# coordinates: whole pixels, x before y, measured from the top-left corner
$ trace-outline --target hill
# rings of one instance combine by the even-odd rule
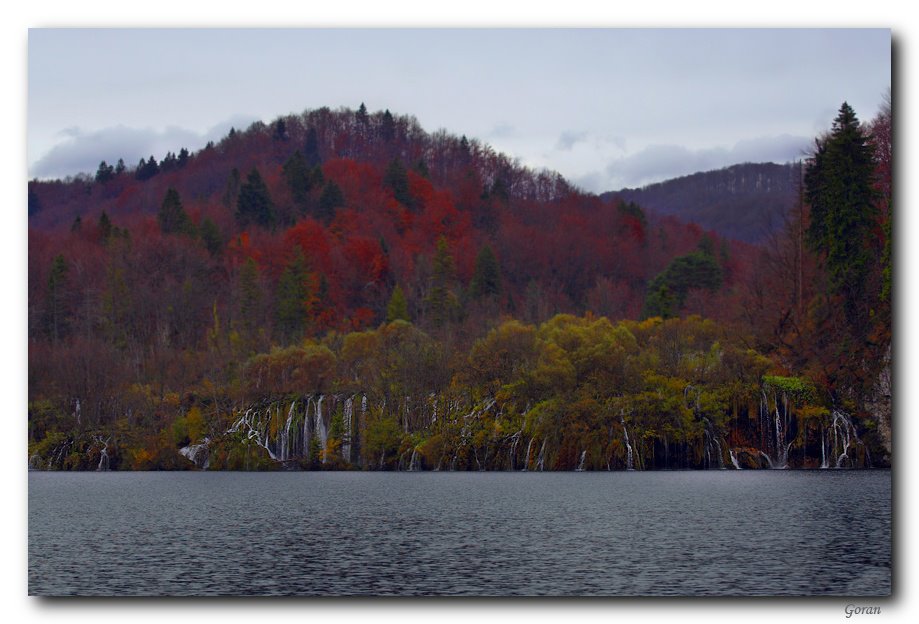
[[[649,185],[639,189],[624,189],[600,195],[607,201],[619,200],[636,202],[646,209],[664,215],[671,215],[715,231],[723,236],[752,243],[760,243],[783,226],[783,215],[796,204],[801,179],[800,164],[744,163],[713,171],[701,172]]]

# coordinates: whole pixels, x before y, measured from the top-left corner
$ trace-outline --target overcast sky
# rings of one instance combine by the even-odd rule
[[[848,101],[863,120],[874,116],[891,81],[890,30],[682,30],[187,30],[31,30],[29,35],[28,160],[30,177],[59,177],[96,169],[99,161],[136,163],[140,158],[185,148],[196,149],[235,126],[323,106],[356,108],[363,101],[369,109],[414,115],[427,131],[444,129],[480,139],[532,166],[553,168],[587,190],[601,192],[748,161],[786,162],[802,155],[818,133],[828,129],[841,102]]]

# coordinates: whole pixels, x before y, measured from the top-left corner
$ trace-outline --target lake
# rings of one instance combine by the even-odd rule
[[[887,471],[723,471],[575,473],[385,473],[363,472],[29,473],[29,594],[45,596],[272,595],[672,596],[889,595],[891,590],[891,473]]]

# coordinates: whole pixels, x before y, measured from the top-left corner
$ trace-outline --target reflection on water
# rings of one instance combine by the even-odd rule
[[[890,473],[886,471],[712,471],[652,473],[29,473],[29,593],[39,595],[650,595],[827,595],[874,596],[890,594],[891,558]]]

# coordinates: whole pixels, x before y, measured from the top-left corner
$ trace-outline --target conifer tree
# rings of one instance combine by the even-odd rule
[[[165,234],[181,233],[191,236],[195,236],[195,229],[194,225],[184,209],[178,192],[173,188],[169,188],[164,199],[159,212],[157,218],[161,231]]]
[[[261,313],[262,290],[259,281],[259,270],[255,261],[250,256],[242,265],[239,275],[239,309],[242,334],[247,344],[251,348],[258,329],[260,325]]]
[[[106,244],[112,235],[112,224],[110,219],[105,211],[103,211],[99,218],[98,225],[100,233],[101,243]]]
[[[313,180],[312,173],[305,159],[299,150],[296,150],[292,156],[285,162],[282,168],[282,173],[289,188],[294,201],[300,210],[301,214],[307,210]]]
[[[275,222],[274,208],[266,185],[257,169],[253,168],[247,177],[247,181],[240,188],[237,203],[236,219],[243,226],[254,224],[263,227],[272,227]]]
[[[275,305],[277,334],[279,338],[288,343],[295,342],[303,337],[307,319],[308,291],[306,283],[308,273],[306,261],[302,252],[298,247],[295,255],[285,268],[278,282]]]
[[[458,306],[458,301],[452,289],[455,278],[454,262],[445,238],[441,237],[438,241],[432,263],[432,270],[431,285],[425,300],[428,318],[435,327],[439,327],[455,318]]]
[[[216,224],[209,218],[204,218],[201,223],[200,232],[202,241],[212,257],[219,255],[223,248],[223,241],[222,236]]]
[[[406,170],[402,163],[399,159],[395,159],[390,162],[383,179],[383,184],[385,188],[389,188],[393,192],[395,199],[408,208],[412,209],[414,204],[413,199],[409,191],[409,184]]]
[[[815,153],[807,165],[805,173],[805,197],[810,207],[810,223],[806,232],[806,241],[809,247],[821,256],[828,274],[830,294],[841,296],[847,319],[850,323],[861,325],[860,303],[864,297],[867,278],[880,252],[877,237],[872,234],[878,225],[878,212],[875,202],[873,149],[852,108],[844,101],[828,136],[817,140]]]
[[[477,255],[473,277],[470,286],[470,294],[473,299],[479,299],[487,296],[499,294],[501,289],[500,282],[500,269],[496,258],[490,246],[485,244]]]
[[[329,180],[325,185],[320,196],[316,217],[322,223],[326,225],[331,222],[335,215],[336,208],[344,206],[345,202],[344,196],[339,186],[334,181]]]
[[[387,322],[392,322],[398,320],[410,321],[406,299],[400,286],[397,284],[393,291],[387,306],[387,314],[386,318]]]

